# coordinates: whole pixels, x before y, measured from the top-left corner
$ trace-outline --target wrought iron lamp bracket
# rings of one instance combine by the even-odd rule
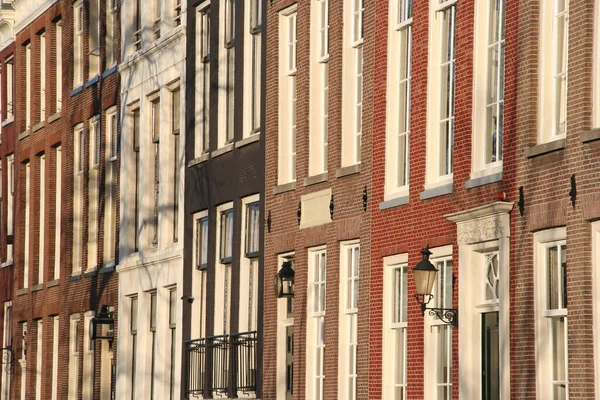
[[[424,316],[426,311],[428,311],[429,315],[437,318],[446,324],[450,324],[454,326],[458,326],[458,309],[450,308],[444,308],[426,307],[433,297],[433,295],[424,295],[414,294],[417,301],[421,306],[422,316]]]

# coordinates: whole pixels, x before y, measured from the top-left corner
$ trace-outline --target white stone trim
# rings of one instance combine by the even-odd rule
[[[310,398],[316,400],[322,400],[324,397],[323,393],[324,385],[321,388],[319,397],[315,396],[317,388],[315,380],[317,372],[317,329],[319,328],[316,319],[325,317],[325,311],[319,312],[315,312],[314,294],[315,295],[313,286],[314,282],[315,261],[315,257],[325,253],[325,272],[327,263],[326,246],[320,246],[308,249],[308,261],[307,300],[306,343],[306,361],[305,390],[306,398]],[[323,379],[322,383],[326,379],[324,366],[325,362],[321,357]],[[325,288],[325,298],[327,297]]]
[[[591,237],[592,241],[591,246],[592,270],[592,284],[593,324],[594,350],[595,392],[595,399],[600,400],[600,343],[596,338],[600,338],[600,221],[591,222]]]
[[[286,341],[287,327],[294,327],[294,317],[288,318],[287,313],[287,301],[294,301],[293,299],[283,298],[279,298],[277,301],[277,345],[276,368],[276,400],[286,400],[286,366],[287,368],[286,359],[287,345]],[[294,257],[295,253],[293,252],[287,253],[279,254],[277,258],[277,269],[279,269],[283,261]]]

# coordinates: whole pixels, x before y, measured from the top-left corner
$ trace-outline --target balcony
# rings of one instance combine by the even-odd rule
[[[230,397],[238,397],[238,393],[256,393],[256,354],[257,332],[253,331],[234,334],[214,336],[187,341],[185,345],[187,372],[186,395],[200,395],[209,396],[213,393],[226,394]]]

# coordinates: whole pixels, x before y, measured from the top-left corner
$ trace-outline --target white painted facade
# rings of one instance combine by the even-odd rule
[[[116,398],[180,399],[182,339],[182,280],[185,123],[185,86],[186,2],[160,0],[145,2],[132,0],[121,3],[121,62],[119,66],[121,77],[121,107],[118,120],[121,125],[121,171],[119,261],[117,268],[119,276],[119,317]],[[137,115],[139,142],[133,143],[134,111]],[[158,148],[160,164],[155,176],[155,153]],[[138,36],[134,35],[137,22],[141,28]],[[178,120],[178,136],[172,134],[177,131],[173,119]],[[159,122],[154,125],[153,115],[159,115]],[[173,105],[178,91],[179,107]],[[136,22],[136,5],[141,13]],[[137,168],[135,154],[137,148],[139,160]],[[155,308],[151,299],[155,292],[156,296]],[[178,185],[175,189],[174,176],[178,176]],[[154,218],[155,208],[158,212],[157,224]],[[155,315],[155,323],[151,324],[151,315]],[[156,179],[159,189],[155,198]],[[158,133],[153,142],[152,132]],[[136,206],[136,187],[139,194]],[[140,214],[136,220],[136,208]]]

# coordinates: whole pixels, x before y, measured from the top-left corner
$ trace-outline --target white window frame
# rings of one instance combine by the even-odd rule
[[[105,188],[104,192],[105,204],[104,233],[103,253],[103,265],[106,267],[115,266],[115,260],[116,239],[117,193],[117,174],[118,140],[118,114],[116,106],[109,108],[106,112],[105,147]]]
[[[208,210],[204,210],[193,215],[193,254],[194,264],[192,283],[195,300],[192,304],[192,321],[191,336],[193,339],[206,337],[206,323],[207,325],[206,314],[207,307],[206,300],[207,281],[208,255],[208,250],[210,222],[208,218]],[[206,233],[206,244],[205,249],[206,264],[200,264],[198,258],[198,222],[205,222],[207,230]]]
[[[62,146],[57,146],[55,150],[55,221],[54,244],[54,266],[53,279],[57,281],[60,277],[61,258],[60,256],[61,250],[61,238],[62,200]]]
[[[455,46],[452,51],[454,59],[444,61],[442,53],[443,49],[442,42],[448,42],[443,37],[444,22],[443,18],[448,12],[454,19],[454,23],[449,30],[449,34],[454,36],[453,44],[455,42],[456,24],[456,0],[430,0],[429,60],[427,136],[427,158],[425,190],[435,187],[452,183],[453,177],[453,145],[454,119],[454,96],[444,96],[441,90],[442,86],[443,64],[448,66],[453,71],[450,81],[451,93],[455,92],[455,59],[456,55]],[[450,137],[443,140],[442,124],[448,124],[452,127]],[[450,105],[449,116],[444,117],[442,113],[442,105],[445,99]],[[446,161],[442,169],[442,160]],[[448,138],[452,143],[447,144]]]
[[[474,57],[473,106],[472,157],[471,180],[502,172],[504,124],[504,88],[505,32],[506,0],[500,2],[501,9],[495,12],[496,0],[487,0],[475,3],[475,14]],[[495,77],[491,77],[492,62],[497,64]],[[491,56],[492,52],[498,56],[496,60]],[[492,32],[492,27],[497,27],[497,31]]]
[[[294,321],[293,298],[284,297],[277,299],[277,352],[276,363],[277,377],[276,396],[277,400],[287,400],[287,389],[286,385],[287,373],[287,346],[295,346],[295,343],[288,343],[287,338],[287,329],[294,326]],[[284,261],[293,261],[295,256],[294,252],[279,254],[277,258],[277,269],[279,270]],[[293,371],[290,371],[293,381]],[[291,313],[288,313],[289,309],[291,309]]]
[[[325,354],[325,337],[326,288],[326,257],[327,251],[325,246],[316,247],[308,249],[308,277],[306,339],[306,396],[315,400],[323,400],[324,396],[325,364],[324,358]],[[319,280],[315,280],[315,268],[321,268],[321,262],[323,262],[323,271],[319,271]],[[319,336],[319,329],[322,334]],[[325,298],[320,298],[323,294]]]
[[[94,379],[95,359],[94,355],[95,349],[95,342],[90,339],[90,334],[89,330],[90,322],[95,316],[95,311],[86,311],[84,314],[83,337],[83,348],[82,395],[82,400],[90,400],[93,398],[94,390]]]
[[[218,149],[234,142],[235,99],[235,11],[230,7],[235,7],[236,3],[234,0],[225,0],[219,8],[220,25],[223,29],[219,29],[219,70],[218,79],[220,88],[218,98],[219,113]],[[232,33],[227,31],[233,31],[233,38]]]
[[[117,64],[116,44],[117,38],[117,25],[119,22],[117,18],[118,1],[110,0],[109,1],[106,7],[106,22],[105,49],[106,56],[105,57],[105,69],[108,69]]]
[[[46,117],[46,58],[46,32],[44,31],[39,35],[40,51],[40,115],[40,121],[45,121]]]
[[[339,313],[339,344],[338,357],[340,361],[338,369],[338,392],[341,398],[352,400],[357,400],[357,361],[359,300],[360,244],[357,240],[340,243],[340,272]]]
[[[13,332],[12,301],[4,302],[3,327],[3,339],[2,343],[4,348],[11,347],[13,342],[12,339]],[[1,385],[2,383],[0,394],[1,394],[0,399],[3,400],[10,400],[11,396],[11,388],[12,378],[10,369],[3,368],[2,370]]]
[[[138,359],[138,350],[140,345],[138,335],[139,325],[139,300],[137,295],[128,296],[129,304],[129,321],[128,328],[129,332],[128,339],[128,350],[126,354],[128,353],[129,364],[128,368],[129,376],[128,388],[131,394],[130,398],[135,399],[136,395],[140,390],[136,388],[136,384],[138,381],[138,365],[137,367]]]
[[[210,1],[208,0],[201,3],[196,9],[196,75],[197,79],[196,82],[201,84],[195,85],[195,109],[196,107],[195,120],[194,157],[198,158],[209,151],[210,137],[209,139],[210,129],[210,70],[211,57],[210,40],[210,28],[211,12]]]
[[[134,0],[131,2],[132,18],[132,51],[136,52],[142,49],[142,44],[143,18],[141,8],[141,0]]]
[[[246,61],[244,64],[244,97],[243,102],[244,106],[243,135],[243,139],[256,134],[260,134],[261,128],[262,74],[262,0],[248,0],[244,2],[244,58]]]
[[[278,184],[280,185],[296,181],[296,114],[297,110],[296,99],[297,94],[296,71],[297,11],[297,5],[292,5],[279,13],[279,128],[278,159]]]
[[[600,337],[600,221],[591,222],[591,240],[592,278],[593,330],[593,337],[596,338]],[[595,393],[595,399],[600,400],[600,342],[594,339],[594,349]]]
[[[159,0],[154,0],[153,3],[154,14],[153,23],[153,28],[154,38],[158,40],[161,36],[161,23],[162,9],[161,11],[162,2]]]
[[[538,108],[538,143],[545,143],[565,138],[568,127],[567,109],[568,99],[568,53],[569,27],[568,16],[569,0],[565,1],[566,11],[561,12],[555,9],[560,2],[540,0],[540,9],[539,71]],[[564,62],[563,69],[557,70],[559,52],[558,48],[561,41],[564,48]],[[559,86],[557,81],[565,79],[564,104],[561,104],[560,97],[557,93]],[[560,37],[555,29],[558,20],[565,18],[564,36]],[[564,118],[564,126],[560,128],[561,118]]]
[[[27,288],[29,283],[30,242],[31,230],[31,192],[31,164],[28,160],[23,166],[25,170],[25,202],[24,235],[23,276],[23,288]]]
[[[43,347],[43,321],[44,320],[40,319],[36,321],[36,364],[35,375],[36,379],[35,384],[35,396],[36,400],[40,400],[42,397],[42,377]]]
[[[80,355],[78,346],[79,336],[79,329],[80,314],[72,314],[70,317],[69,351],[69,359],[68,372],[69,370],[68,379],[68,400],[77,400],[79,382],[79,361]]]
[[[100,18],[101,12],[100,8],[101,4],[101,0],[89,0],[88,13],[87,17],[89,22],[88,37],[88,47],[89,51],[88,56],[88,79],[91,80],[100,73],[101,54],[100,51],[101,25]]]
[[[30,129],[32,124],[31,115],[31,109],[32,69],[32,63],[31,42],[28,42],[25,46],[25,98],[25,129],[28,130]]]
[[[58,370],[59,332],[59,316],[52,316],[51,318],[53,325],[52,348],[51,358],[52,360],[52,377],[51,396],[51,400],[58,400]]]
[[[395,198],[409,196],[409,170],[411,106],[412,52],[412,6],[413,0],[390,0],[389,9],[388,73],[387,114],[386,159],[386,167],[384,201]]]
[[[361,163],[364,90],[363,67],[364,67],[363,36],[364,0],[344,0],[343,8],[344,22],[343,69],[343,77],[346,84],[343,88],[342,113],[342,156],[341,161],[342,167],[354,165]]]
[[[564,344],[568,343],[567,327],[568,323],[568,313],[567,308],[548,309],[548,268],[546,254],[547,249],[556,246],[560,248],[567,245],[566,237],[566,228],[562,227],[534,233],[534,289],[535,327],[535,355],[539,366],[536,370],[536,389],[537,399],[553,399],[553,368],[554,364],[551,344],[554,340],[551,324],[554,319],[564,319]],[[566,400],[569,398],[568,344],[564,348],[564,357],[565,379],[555,383],[565,385]],[[559,302],[562,300],[559,294]]]
[[[235,224],[235,217],[233,202],[228,202],[217,207],[216,212],[217,217],[215,231],[216,232],[217,244],[215,264],[215,284],[214,323],[214,335],[230,334],[231,300],[231,287],[233,248],[233,243],[231,246],[231,257],[221,258],[221,246],[222,248],[221,228],[222,214],[231,210],[233,219],[231,227],[231,237],[233,242]]]
[[[61,112],[62,108],[62,77],[63,73],[62,56],[62,52],[63,46],[62,42],[63,38],[62,31],[62,20],[58,20],[55,25],[56,33],[55,37],[56,55],[56,66],[55,86],[56,94],[56,105],[55,103],[56,113]]]
[[[7,158],[8,169],[7,174],[7,236],[14,236],[14,211],[15,189],[15,173],[14,154],[9,154]],[[14,244],[8,244],[7,247],[6,265],[13,265],[14,248]]]
[[[27,384],[27,356],[26,358],[27,346],[28,322],[21,322],[21,356],[18,360],[20,367],[21,382],[20,391],[20,396],[21,400],[26,400]],[[70,397],[69,400],[73,400]]]
[[[242,199],[241,233],[240,248],[240,254],[239,301],[239,326],[238,332],[247,332],[256,331],[258,326],[258,283],[259,265],[258,265],[260,249],[256,252],[248,253],[247,245],[248,223],[248,206],[260,202],[260,194],[256,194]],[[260,237],[260,205],[259,208],[259,216],[256,222],[258,224],[257,230]],[[259,238],[258,243],[260,247],[260,238]]]
[[[404,253],[383,258],[384,272],[384,298],[395,300],[384,302],[383,319],[384,328],[383,333],[383,398],[395,400],[407,400],[406,392],[408,383],[407,374],[407,357],[408,303],[409,299],[408,294],[408,255]],[[398,349],[398,336],[402,339],[403,347]],[[396,270],[400,270],[400,281],[396,282]],[[401,315],[394,315],[399,311],[394,309],[397,305]],[[397,396],[397,390],[404,392]],[[404,293],[398,293],[398,289]],[[397,282],[400,287],[396,287]]]
[[[83,128],[83,124],[78,124],[74,129],[74,170],[73,217],[73,247],[72,270],[72,275],[80,275],[82,268],[83,222],[83,193],[85,162],[84,156],[85,154],[85,133]]]
[[[46,197],[46,181],[45,154],[41,154],[38,158],[39,164],[39,204],[38,239],[38,272],[37,283],[40,284],[44,282],[45,246],[45,239],[46,235],[45,228],[45,219]]]
[[[592,111],[592,119],[591,123],[593,128],[600,128],[600,45],[600,25],[596,23],[594,25],[593,67],[592,82],[592,94],[593,98]],[[600,0],[594,0],[594,14],[593,21],[600,21]],[[600,400],[600,394],[597,394],[596,398]],[[599,393],[597,389],[595,393]]]
[[[73,45],[74,53],[73,70],[73,88],[83,85],[83,37],[85,21],[84,23],[83,0],[77,0],[73,5]]]
[[[88,133],[89,139],[89,169],[87,184],[88,193],[87,206],[87,213],[88,217],[87,224],[87,250],[86,271],[94,271],[98,266],[99,229],[100,223],[99,207],[100,203],[99,196],[100,167],[102,138],[101,125],[101,119],[100,115],[95,115],[89,121],[89,129]],[[83,143],[83,147],[85,150],[85,143]],[[84,188],[85,183],[80,187]]]
[[[6,59],[5,65],[6,63],[6,120],[10,120],[14,118],[15,105],[14,104],[14,58],[15,57],[11,56]]]
[[[167,324],[169,341],[169,349],[170,351],[168,364],[169,370],[169,383],[168,388],[170,399],[175,399],[178,397],[179,385],[179,378],[180,374],[177,374],[178,366],[178,356],[180,351],[177,340],[178,335],[177,328],[177,323],[178,317],[177,313],[180,295],[178,297],[177,287],[173,286],[166,288],[168,301],[168,319],[166,320]]]

